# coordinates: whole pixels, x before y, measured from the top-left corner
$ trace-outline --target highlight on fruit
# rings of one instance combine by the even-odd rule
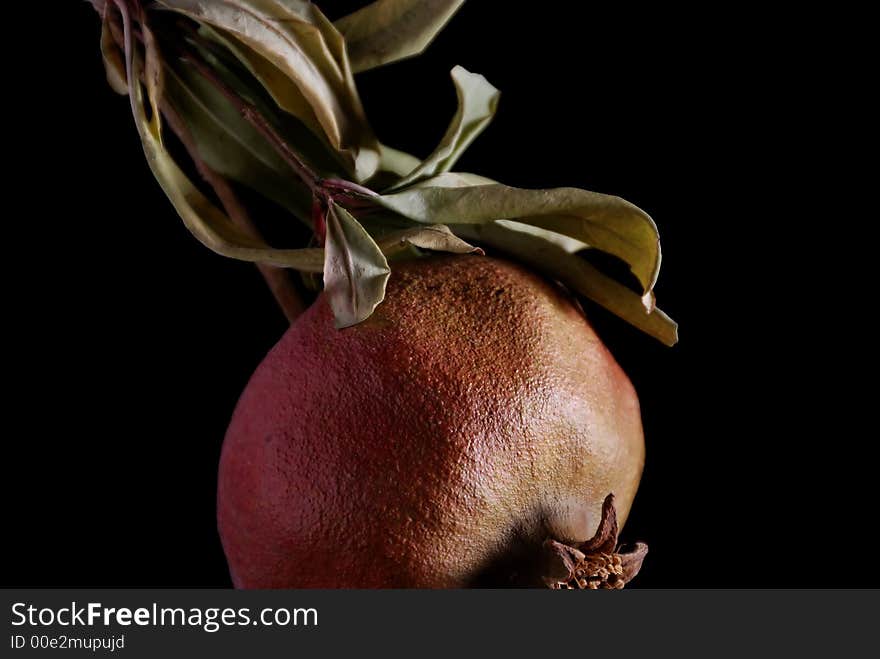
[[[245,386],[224,441],[219,469],[218,526],[234,585],[245,588],[439,588],[482,587],[621,588],[637,574],[648,548],[642,543],[623,548],[617,538],[634,500],[645,458],[638,399],[629,380],[593,329],[582,301],[589,300],[668,346],[677,342],[677,325],[656,306],[653,291],[662,259],[657,228],[649,215],[621,198],[573,188],[521,189],[453,168],[461,154],[492,120],[500,94],[484,77],[456,65],[450,73],[459,106],[438,146],[424,159],[393,148],[374,135],[357,92],[355,74],[421,53],[461,6],[464,0],[378,0],[334,22],[305,0],[90,0],[102,20],[101,47],[108,81],[129,103],[149,166],[187,228],[203,244],[223,256],[255,263],[291,325]]]

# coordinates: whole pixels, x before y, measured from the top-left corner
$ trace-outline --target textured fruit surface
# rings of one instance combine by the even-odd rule
[[[584,541],[596,531],[604,496],[613,491],[621,523],[625,520],[639,482],[645,456],[637,396],[627,378],[579,310],[562,291],[517,264],[482,256],[440,256],[395,264],[384,301],[366,322],[338,331],[323,296],[295,322],[259,366],[238,403],[224,443],[219,472],[218,523],[234,583],[238,587],[452,587],[501,584],[529,572],[525,562],[548,536],[561,541]]]

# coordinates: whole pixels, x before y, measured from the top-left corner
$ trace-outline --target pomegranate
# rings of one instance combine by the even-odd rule
[[[540,585],[542,544],[549,537],[569,543],[587,540],[598,528],[603,499],[613,491],[619,516],[626,518],[640,479],[645,453],[638,400],[631,384],[581,312],[562,291],[519,265],[481,255],[427,258],[395,266],[384,301],[366,322],[336,331],[328,303],[321,297],[294,323],[257,369],[238,404],[224,442],[219,474],[219,528],[235,586],[253,588],[304,587],[459,587],[471,585]]]
[[[259,366],[241,397],[224,440],[219,473],[218,525],[234,583],[245,588],[536,586],[559,588],[620,588],[637,573],[647,547],[618,547],[618,521],[625,521],[637,489],[645,456],[638,400],[627,377],[596,335],[574,296],[585,296],[670,346],[677,340],[676,324],[656,307],[652,290],[661,265],[658,231],[648,214],[619,198],[572,188],[529,190],[510,187],[478,175],[452,171],[455,161],[494,116],[500,93],[482,76],[455,66],[450,73],[460,104],[439,146],[424,160],[389,147],[373,135],[354,82],[355,73],[420,53],[462,2],[376,2],[331,23],[313,3],[91,0],[103,20],[101,44],[108,81],[128,99],[150,168],[186,225],[202,243],[223,255],[256,263],[292,326]],[[284,208],[280,221],[296,217],[310,230],[292,249],[268,245],[250,211]],[[583,251],[601,252],[629,267],[626,285],[581,258]],[[320,293],[309,307],[285,269],[299,270]]]

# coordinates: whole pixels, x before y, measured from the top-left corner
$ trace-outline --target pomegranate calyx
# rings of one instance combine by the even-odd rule
[[[549,538],[543,545],[548,558],[544,581],[550,589],[622,589],[639,571],[649,547],[643,543],[636,543],[631,546],[618,546],[618,526],[612,493],[604,499],[600,521],[595,536],[575,547]]]

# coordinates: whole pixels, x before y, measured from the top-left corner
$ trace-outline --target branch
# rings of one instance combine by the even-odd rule
[[[209,167],[199,154],[191,134],[178,113],[164,98],[160,104],[161,111],[168,125],[183,145],[201,176],[213,189],[231,220],[250,237],[262,241],[261,235],[226,179]],[[305,306],[297,290],[285,269],[257,263],[257,267],[263,276],[277,302],[290,324],[305,310]]]
[[[262,241],[261,235],[226,179],[207,165],[199,154],[193,138],[181,117],[168,101],[163,98],[160,102],[160,110],[168,125],[184,147],[202,178],[211,186],[233,223],[250,237]],[[288,274],[284,269],[257,263],[256,265],[286,318],[291,324],[305,310],[305,304]],[[126,32],[122,35],[116,22],[111,23],[111,33],[119,48],[124,50],[132,47],[130,40],[133,28],[128,21],[128,9],[120,0],[116,0],[115,4],[121,15]]]

